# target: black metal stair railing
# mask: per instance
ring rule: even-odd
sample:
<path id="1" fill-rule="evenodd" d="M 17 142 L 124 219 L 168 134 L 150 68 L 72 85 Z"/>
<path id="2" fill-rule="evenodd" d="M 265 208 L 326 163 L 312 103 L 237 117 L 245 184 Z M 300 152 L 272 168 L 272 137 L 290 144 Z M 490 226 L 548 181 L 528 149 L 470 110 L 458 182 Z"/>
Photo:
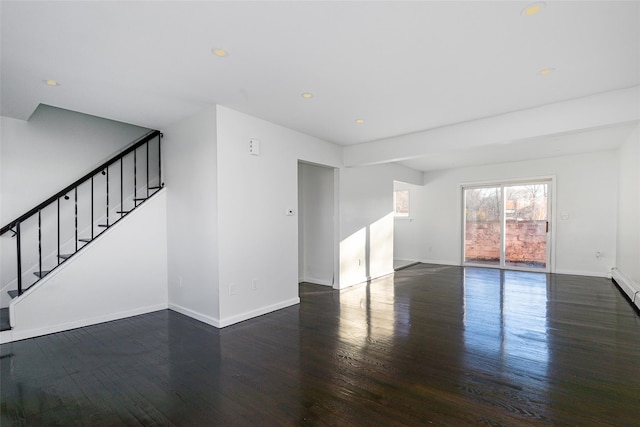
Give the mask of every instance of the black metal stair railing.
<path id="1" fill-rule="evenodd" d="M 163 187 L 161 142 L 162 134 L 158 131 L 152 131 L 133 143 L 128 147 L 84 176 L 0 229 L 0 237 L 10 232 L 15 241 L 15 279 L 17 286 L 8 292 L 11 297 L 20 295 L 39 280 L 69 259 L 99 235 L 133 210 Z M 6 287 L 13 282 L 13 278 L 2 277 L 1 287 Z M 25 286 L 24 275 L 35 278 L 33 282 Z M 2 254 L 7 254 L 4 246 Z"/>

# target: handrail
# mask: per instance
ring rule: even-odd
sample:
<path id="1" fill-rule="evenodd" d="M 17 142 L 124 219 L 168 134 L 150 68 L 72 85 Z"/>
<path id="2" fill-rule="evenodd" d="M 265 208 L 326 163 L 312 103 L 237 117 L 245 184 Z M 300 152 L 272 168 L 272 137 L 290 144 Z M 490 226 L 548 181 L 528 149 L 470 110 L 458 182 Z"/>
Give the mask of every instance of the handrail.
<path id="1" fill-rule="evenodd" d="M 155 130 L 142 137 L 136 142 L 128 148 L 118 153 L 113 157 L 73 183 L 30 210 L 24 214 L 8 223 L 0 229 L 0 235 L 12 230 L 17 224 L 23 221 L 66 194 L 81 184 L 91 179 L 91 177 L 95 175 L 131 152 L 153 139 L 161 135 L 160 131 Z"/>

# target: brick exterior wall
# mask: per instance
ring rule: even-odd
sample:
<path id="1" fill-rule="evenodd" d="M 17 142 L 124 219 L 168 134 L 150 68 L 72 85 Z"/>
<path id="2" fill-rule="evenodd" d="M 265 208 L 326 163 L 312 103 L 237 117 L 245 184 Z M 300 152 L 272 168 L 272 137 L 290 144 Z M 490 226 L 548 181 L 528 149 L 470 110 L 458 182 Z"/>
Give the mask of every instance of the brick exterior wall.
<path id="1" fill-rule="evenodd" d="M 546 263 L 546 221 L 542 220 L 514 221 L 506 221 L 505 262 L 525 262 Z M 465 254 L 467 260 L 488 261 L 495 261 L 500 259 L 500 222 L 495 221 L 467 223 L 465 239 Z"/>

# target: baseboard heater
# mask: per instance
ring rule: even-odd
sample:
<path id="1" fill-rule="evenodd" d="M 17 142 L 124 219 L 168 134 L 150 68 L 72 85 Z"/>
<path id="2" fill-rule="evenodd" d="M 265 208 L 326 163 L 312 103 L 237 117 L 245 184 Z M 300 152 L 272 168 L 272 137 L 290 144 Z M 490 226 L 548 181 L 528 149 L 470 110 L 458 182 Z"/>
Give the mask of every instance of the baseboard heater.
<path id="1" fill-rule="evenodd" d="M 640 284 L 635 282 L 618 269 L 614 268 L 612 271 L 612 278 L 621 290 L 628 298 L 634 307 L 640 312 Z"/>

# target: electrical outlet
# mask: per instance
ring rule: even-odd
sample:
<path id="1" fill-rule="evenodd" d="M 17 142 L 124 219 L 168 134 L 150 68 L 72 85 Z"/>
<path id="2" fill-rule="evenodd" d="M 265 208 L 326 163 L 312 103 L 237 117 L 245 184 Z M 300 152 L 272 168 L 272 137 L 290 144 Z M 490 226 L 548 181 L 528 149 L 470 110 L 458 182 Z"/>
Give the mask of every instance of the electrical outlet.
<path id="1" fill-rule="evenodd" d="M 258 281 L 257 279 L 253 279 L 251 285 L 251 287 L 252 291 L 256 291 L 258 288 Z"/>
<path id="2" fill-rule="evenodd" d="M 229 295 L 232 296 L 237 294 L 237 288 L 236 284 L 232 283 L 230 283 L 229 286 Z"/>

